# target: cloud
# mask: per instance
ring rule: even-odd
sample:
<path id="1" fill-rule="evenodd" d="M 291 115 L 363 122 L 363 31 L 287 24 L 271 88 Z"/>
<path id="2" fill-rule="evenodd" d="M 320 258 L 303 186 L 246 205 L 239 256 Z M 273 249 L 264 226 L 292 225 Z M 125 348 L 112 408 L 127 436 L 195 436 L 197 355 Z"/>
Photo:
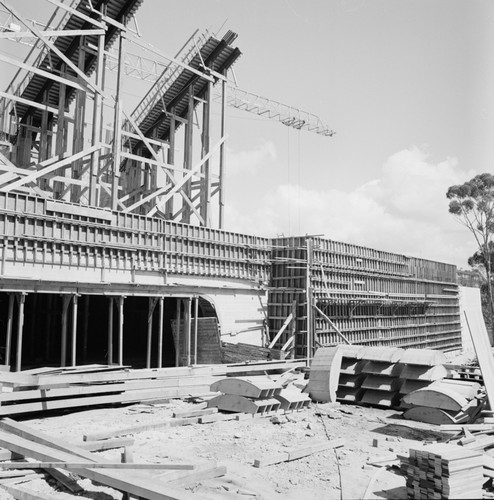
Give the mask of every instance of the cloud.
<path id="1" fill-rule="evenodd" d="M 466 267 L 466 260 L 475 250 L 475 244 L 468 231 L 455 221 L 448 211 L 448 201 L 445 194 L 448 187 L 465 181 L 474 176 L 475 172 L 461 170 L 456 159 L 450 158 L 434 163 L 423 149 L 412 147 L 390 156 L 382 165 L 380 177 L 348 191 L 318 187 L 306 188 L 290 184 L 280 184 L 268 195 L 257 201 L 255 208 L 246 213 L 234 208 L 226 214 L 230 229 L 267 236 L 306 234 L 324 234 L 327 238 L 413 256 L 452 263 Z"/>
<path id="2" fill-rule="evenodd" d="M 252 174 L 256 173 L 259 168 L 274 162 L 277 156 L 274 144 L 270 141 L 263 141 L 258 146 L 253 149 L 242 151 L 235 151 L 232 149 L 227 147 L 228 168 L 228 175 L 235 175 L 248 173 Z"/>

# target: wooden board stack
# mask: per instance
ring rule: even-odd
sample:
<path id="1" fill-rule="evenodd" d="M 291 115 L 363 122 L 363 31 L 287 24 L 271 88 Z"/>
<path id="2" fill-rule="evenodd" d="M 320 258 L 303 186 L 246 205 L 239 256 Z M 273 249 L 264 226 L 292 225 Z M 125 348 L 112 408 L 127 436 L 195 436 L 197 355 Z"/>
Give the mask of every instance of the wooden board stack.
<path id="1" fill-rule="evenodd" d="M 437 444 L 418 449 L 409 449 L 409 458 L 401 457 L 401 469 L 406 478 L 408 498 L 421 499 L 425 498 L 432 499 L 452 499 L 483 498 L 483 463 L 482 454 L 477 451 L 465 449 L 455 445 L 443 444 Z"/>
<path id="2" fill-rule="evenodd" d="M 207 365 L 171 368 L 133 369 L 118 366 L 90 365 L 67 368 L 42 368 L 13 373 L 0 370 L 0 416 L 64 409 L 116 404 L 127 404 L 145 401 L 156 401 L 173 398 L 180 398 L 210 394 L 210 384 L 229 375 L 262 371 L 282 371 L 305 366 L 305 362 L 295 361 L 270 361 L 272 362 L 223 365 Z"/>

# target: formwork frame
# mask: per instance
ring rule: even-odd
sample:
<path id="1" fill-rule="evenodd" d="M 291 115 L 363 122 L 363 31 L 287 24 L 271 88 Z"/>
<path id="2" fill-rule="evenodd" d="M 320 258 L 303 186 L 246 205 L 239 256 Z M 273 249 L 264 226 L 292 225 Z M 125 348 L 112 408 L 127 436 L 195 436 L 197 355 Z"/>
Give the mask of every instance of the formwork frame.
<path id="1" fill-rule="evenodd" d="M 29 22 L 6 0 L 0 0 L 1 4 L 22 27 L 22 31 L 0 33 L 0 38 L 34 39 L 36 43 L 25 62 L 0 54 L 1 61 L 19 68 L 8 89 L 0 94 L 0 106 L 3 112 L 2 145 L 0 152 L 0 192 L 19 192 L 36 194 L 45 198 L 126 212 L 160 216 L 167 219 L 207 226 L 222 224 L 224 199 L 222 178 L 225 140 L 224 99 L 220 111 L 220 118 L 215 130 L 220 129 L 221 136 L 212 144 L 212 86 L 219 81 L 225 82 L 226 71 L 240 55 L 239 50 L 230 46 L 237 36 L 229 31 L 222 40 L 195 33 L 174 57 L 168 56 L 133 33 L 126 23 L 143 0 L 101 0 L 94 3 L 74 0 L 70 4 L 49 0 L 57 9 L 44 30 Z M 134 111 L 126 110 L 123 102 L 125 54 L 127 45 L 136 46 L 160 62 L 163 73 Z M 117 44 L 115 95 L 105 88 L 110 45 Z M 180 128 L 184 131 L 183 160 L 176 155 L 181 146 L 177 133 Z M 197 106 L 202 107 L 201 120 L 197 120 Z M 197 125 L 200 135 L 194 137 Z"/>

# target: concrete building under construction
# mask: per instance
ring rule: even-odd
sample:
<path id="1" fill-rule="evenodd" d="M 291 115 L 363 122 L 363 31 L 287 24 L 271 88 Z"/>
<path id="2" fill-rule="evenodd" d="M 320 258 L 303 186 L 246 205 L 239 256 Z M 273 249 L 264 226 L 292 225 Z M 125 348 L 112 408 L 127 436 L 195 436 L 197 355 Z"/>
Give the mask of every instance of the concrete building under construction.
<path id="1" fill-rule="evenodd" d="M 454 350 L 462 347 L 456 270 L 454 266 L 315 237 L 267 238 L 224 231 L 225 107 L 230 106 L 271 117 L 293 127 L 329 136 L 333 133 L 314 116 L 278 105 L 274 111 L 269 102 L 229 87 L 226 75 L 241 55 L 233 31 L 223 35 L 194 33 L 173 58 L 147 43 L 132 31 L 132 19 L 143 0 L 48 0 L 55 10 L 47 26 L 42 28 L 25 18 L 10 2 L 1 0 L 4 18 L 0 37 L 28 42 L 33 46 L 25 61 L 0 54 L 1 63 L 17 68 L 11 84 L 0 93 L 0 232 L 2 240 L 0 271 L 0 342 L 4 363 L 16 370 L 31 366 L 101 363 L 154 367 L 187 365 L 217 360 L 223 343 L 277 347 L 285 356 L 311 357 L 316 346 L 345 342 L 362 344 Z M 121 99 L 122 87 L 134 72 L 153 84 L 134 110 L 126 110 Z M 132 46 L 148 54 L 154 66 L 147 70 L 132 52 Z M 116 94 L 105 90 L 111 73 L 116 85 Z"/>

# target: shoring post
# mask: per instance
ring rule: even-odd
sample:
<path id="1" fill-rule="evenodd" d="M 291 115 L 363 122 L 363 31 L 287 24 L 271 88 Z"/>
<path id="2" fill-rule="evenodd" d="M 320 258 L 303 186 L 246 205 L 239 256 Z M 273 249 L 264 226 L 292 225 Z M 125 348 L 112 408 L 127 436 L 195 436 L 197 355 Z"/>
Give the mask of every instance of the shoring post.
<path id="1" fill-rule="evenodd" d="M 197 364 L 198 338 L 198 323 L 199 301 L 199 297 L 195 295 L 194 306 L 194 364 Z"/>
<path id="2" fill-rule="evenodd" d="M 67 295 L 62 295 L 62 307 L 61 330 L 61 367 L 66 367 L 67 347 L 67 323 L 68 307 L 70 303 L 71 297 Z"/>
<path id="3" fill-rule="evenodd" d="M 186 366 L 191 366 L 191 311 L 192 299 L 189 297 L 185 299 L 185 312 L 184 323 L 186 339 Z"/>
<path id="4" fill-rule="evenodd" d="M 121 136 L 122 120 L 121 105 L 122 83 L 122 75 L 124 60 L 124 52 L 122 31 L 119 33 L 118 54 L 117 79 L 115 100 L 114 119 L 113 155 L 113 164 L 111 184 L 112 186 L 111 194 L 112 192 L 111 206 L 112 210 L 118 209 L 119 183 L 120 174 L 119 170 L 121 161 Z"/>
<path id="5" fill-rule="evenodd" d="M 22 366 L 22 357 L 23 337 L 24 315 L 24 309 L 25 303 L 26 293 L 21 293 L 17 295 L 18 303 L 18 311 L 17 334 L 17 345 L 16 362 L 16 366 L 15 371 L 20 371 Z"/>
<path id="6" fill-rule="evenodd" d="M 108 365 L 113 365 L 113 311 L 114 297 L 109 297 L 108 312 L 108 350 L 107 359 Z"/>
<path id="7" fill-rule="evenodd" d="M 92 153 L 91 158 L 89 188 L 89 205 L 98 206 L 98 190 L 99 168 L 100 150 L 98 149 Z M 92 147 L 100 142 L 102 118 L 102 97 L 99 92 L 95 92 L 93 106 Z M 98 49 L 96 71 L 96 85 L 101 88 L 103 80 L 104 64 L 105 40 L 105 34 L 98 35 Z"/>
<path id="8" fill-rule="evenodd" d="M 162 368 L 163 340 L 163 332 L 164 324 L 163 326 L 164 318 L 164 297 L 159 297 L 159 313 L 158 336 L 158 368 Z"/>
<path id="9" fill-rule="evenodd" d="M 148 302 L 149 300 L 148 311 L 148 318 L 147 341 L 147 345 L 146 364 L 146 368 L 150 368 L 151 366 L 152 337 L 153 315 L 156 305 L 157 299 L 149 296 Z"/>
<path id="10" fill-rule="evenodd" d="M 181 324 L 181 302 L 182 302 L 180 298 L 177 298 L 176 319 L 176 327 L 175 344 L 176 356 L 175 365 L 176 367 L 180 366 L 180 340 L 181 334 L 180 336 Z"/>
<path id="11" fill-rule="evenodd" d="M 15 294 L 9 293 L 8 313 L 7 324 L 6 338 L 5 355 L 5 359 L 4 361 L 6 365 L 10 365 L 11 350 L 12 342 L 13 317 L 13 311 L 15 298 Z"/>
<path id="12" fill-rule="evenodd" d="M 121 367 L 123 364 L 123 357 L 124 327 L 124 302 L 125 296 L 118 296 L 118 309 L 119 325 L 118 333 L 119 337 L 118 346 L 118 363 Z"/>
<path id="13" fill-rule="evenodd" d="M 307 254 L 306 271 L 306 349 L 307 363 L 309 366 L 312 355 L 312 349 L 313 343 L 312 339 L 313 335 L 312 292 L 311 278 L 312 256 L 313 242 L 311 238 L 306 238 L 306 250 Z"/>
<path id="14" fill-rule="evenodd" d="M 225 145 L 223 142 L 220 147 L 219 158 L 219 177 L 218 181 L 219 185 L 218 187 L 219 209 L 219 229 L 223 229 L 224 223 L 224 187 L 225 165 Z M 226 97 L 226 81 L 222 80 L 221 114 L 221 137 L 225 137 L 225 119 Z M 226 70 L 222 73 L 226 76 Z"/>
<path id="15" fill-rule="evenodd" d="M 72 299 L 72 319 L 71 352 L 71 366 L 76 366 L 76 361 L 77 339 L 77 323 L 78 301 L 78 296 L 79 295 L 75 294 Z"/>

